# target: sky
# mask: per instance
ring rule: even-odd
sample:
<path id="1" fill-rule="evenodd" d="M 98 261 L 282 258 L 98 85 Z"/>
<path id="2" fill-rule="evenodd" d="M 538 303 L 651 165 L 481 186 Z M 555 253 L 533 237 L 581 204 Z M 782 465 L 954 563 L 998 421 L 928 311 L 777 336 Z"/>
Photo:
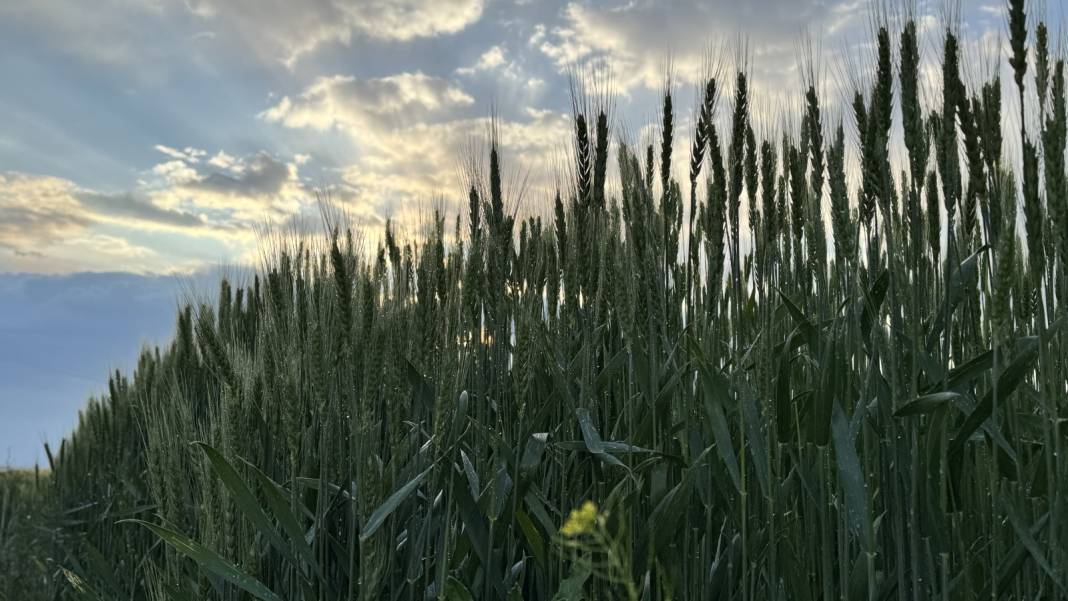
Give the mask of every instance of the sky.
<path id="1" fill-rule="evenodd" d="M 475 0 L 6 0 L 0 3 L 0 288 L 0 465 L 28 465 L 43 458 L 42 441 L 56 441 L 68 432 L 89 395 L 105 391 L 109 371 L 131 368 L 141 347 L 168 341 L 179 301 L 193 289 L 210 290 L 222 267 L 257 264 L 262 232 L 309 226 L 320 213 L 317 195 L 327 194 L 355 227 L 379 233 L 388 217 L 408 234 L 417 234 L 434 207 L 455 214 L 472 156 L 482 156 L 493 115 L 518 210 L 540 212 L 561 178 L 570 145 L 573 73 L 609 92 L 613 131 L 623 139 L 640 143 L 656 133 L 657 108 L 669 72 L 681 133 L 691 124 L 699 84 L 711 71 L 729 75 L 744 58 L 751 74 L 755 111 L 797 104 L 809 57 L 830 118 L 841 115 L 838 101 L 869 62 L 872 8 L 863 0 L 601 0 L 597 1 Z M 1006 30 L 1002 2 L 960 3 L 955 20 L 967 39 L 988 45 Z M 927 41 L 925 52 L 933 61 L 947 2 L 910 3 Z M 903 14 L 900 3 L 879 3 L 892 20 Z M 676 137 L 676 153 L 685 153 L 688 137 Z"/>

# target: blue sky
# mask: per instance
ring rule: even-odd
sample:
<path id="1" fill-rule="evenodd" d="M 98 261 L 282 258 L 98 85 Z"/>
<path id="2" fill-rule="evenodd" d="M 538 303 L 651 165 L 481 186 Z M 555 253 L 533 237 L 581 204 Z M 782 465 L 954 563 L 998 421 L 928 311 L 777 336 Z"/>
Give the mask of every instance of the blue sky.
<path id="1" fill-rule="evenodd" d="M 414 234 L 432 206 L 450 206 L 465 187 L 459 170 L 466 152 L 486 136 L 490 112 L 496 110 L 507 170 L 527 184 L 523 210 L 541 211 L 567 155 L 570 125 L 569 71 L 598 68 L 610 75 L 614 130 L 637 142 L 655 133 L 657 106 L 669 57 L 680 127 L 688 127 L 697 83 L 716 65 L 731 72 L 743 46 L 752 72 L 756 108 L 771 112 L 800 98 L 803 38 L 815 48 L 828 116 L 841 115 L 836 106 L 853 74 L 866 70 L 871 11 L 861 0 L 653 0 L 550 2 L 519 0 L 3 0 L 0 14 L 0 247 L 0 463 L 32 464 L 44 438 L 55 441 L 68 430 L 88 395 L 104 390 L 109 369 L 130 367 L 142 344 L 166 342 L 180 295 L 221 265 L 253 264 L 259 259 L 257 228 L 316 218 L 315 190 L 326 190 L 358 226 L 377 233 L 388 216 Z M 1001 2 L 965 2 L 959 22 L 967 40 L 989 46 L 1005 28 Z M 933 62 L 944 2 L 915 5 Z M 685 152 L 689 139 L 679 134 L 676 152 Z"/>

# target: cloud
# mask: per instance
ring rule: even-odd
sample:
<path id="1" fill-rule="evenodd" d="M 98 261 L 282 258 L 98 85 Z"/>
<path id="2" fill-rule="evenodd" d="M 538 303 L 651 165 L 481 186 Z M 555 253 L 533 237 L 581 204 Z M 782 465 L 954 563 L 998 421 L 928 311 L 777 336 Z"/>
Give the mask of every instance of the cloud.
<path id="1" fill-rule="evenodd" d="M 500 45 L 495 45 L 483 53 L 475 64 L 469 67 L 462 67 L 457 69 L 456 73 L 462 75 L 472 75 L 479 72 L 493 71 L 507 63 L 504 50 Z"/>
<path id="2" fill-rule="evenodd" d="M 70 246 L 77 250 L 82 250 L 92 253 L 97 253 L 113 257 L 118 257 L 127 261 L 132 260 L 136 262 L 141 262 L 145 259 L 159 257 L 157 252 L 144 246 L 134 244 L 121 237 L 103 234 L 90 234 L 85 236 L 81 236 L 70 241 Z M 135 268 L 128 271 L 140 271 Z"/>
<path id="3" fill-rule="evenodd" d="M 168 182 L 172 184 L 181 184 L 195 180 L 198 176 L 197 171 L 188 162 L 180 159 L 176 159 L 157 164 L 151 169 L 154 174 L 161 177 Z"/>
<path id="4" fill-rule="evenodd" d="M 160 77 L 159 70 L 175 57 L 187 55 L 201 44 L 233 44 L 266 60 L 293 67 L 299 59 L 330 43 L 349 44 L 354 37 L 379 42 L 401 42 L 456 33 L 482 18 L 485 0 L 310 0 L 299 2 L 284 0 L 99 0 L 91 3 L 78 0 L 5 0 L 0 3 L 0 22 L 45 32 L 50 43 L 83 61 L 119 67 L 152 64 L 157 68 L 138 70 L 143 77 Z"/>
<path id="5" fill-rule="evenodd" d="M 543 87 L 545 81 L 529 72 L 530 65 L 526 57 L 521 55 L 513 56 L 501 45 L 495 45 L 484 51 L 473 64 L 455 69 L 454 73 L 466 79 L 482 77 L 486 81 L 492 82 L 495 92 L 503 92 L 511 95 L 520 103 L 530 102 L 531 93 Z"/>
<path id="6" fill-rule="evenodd" d="M 361 0 L 357 2 L 343 2 L 336 0 L 317 0 L 302 2 L 272 1 L 268 7 L 260 0 L 201 0 L 188 2 L 190 10 L 207 22 L 229 31 L 252 48 L 264 49 L 291 68 L 302 57 L 329 43 L 349 44 L 354 36 L 384 42 L 406 42 L 414 39 L 454 34 L 480 19 L 484 6 L 483 0 Z"/>
<path id="7" fill-rule="evenodd" d="M 242 157 L 233 157 L 224 153 L 216 154 L 206 167 L 183 162 L 180 167 L 168 162 L 156 166 L 153 170 L 161 179 L 157 182 L 149 182 L 144 192 L 154 205 L 170 210 L 200 215 L 203 220 L 228 231 L 227 235 L 252 239 L 251 229 L 265 220 L 280 220 L 297 213 L 313 202 L 314 196 L 300 180 L 297 159 L 287 162 L 264 152 Z"/>
<path id="8" fill-rule="evenodd" d="M 216 227 L 189 213 L 160 207 L 143 195 L 130 192 L 111 194 L 82 189 L 66 179 L 20 173 L 0 173 L 0 251 L 0 270 L 68 271 L 72 269 L 98 269 L 105 265 L 114 270 L 118 266 L 130 271 L 164 270 L 183 265 L 181 257 L 162 258 L 156 251 L 109 231 L 116 230 L 183 232 L 190 235 L 223 235 Z"/>
<path id="9" fill-rule="evenodd" d="M 361 79 L 350 76 L 320 77 L 297 98 L 284 97 L 277 105 L 260 114 L 267 121 L 279 122 L 291 128 L 307 127 L 321 131 L 336 127 L 348 129 L 359 128 L 386 129 L 398 128 L 410 123 L 422 123 L 455 115 L 458 109 L 472 105 L 475 100 L 454 84 L 443 78 L 433 77 L 417 73 L 405 73 L 379 78 Z"/>
<path id="10" fill-rule="evenodd" d="M 17 173 L 0 173 L 0 226 L 0 247 L 30 256 L 56 241 L 78 233 L 92 222 L 91 216 L 86 214 L 75 194 L 77 188 L 70 182 L 56 177 L 40 177 Z"/>
<path id="11" fill-rule="evenodd" d="M 232 168 L 235 164 L 235 158 L 221 150 L 208 160 L 208 164 L 214 167 L 222 169 L 227 169 Z"/>
<path id="12" fill-rule="evenodd" d="M 271 196 L 280 193 L 286 184 L 296 179 L 296 172 L 290 165 L 277 160 L 266 154 L 258 154 L 250 159 L 247 164 L 242 164 L 239 168 L 232 166 L 228 171 L 215 171 L 189 183 L 190 188 L 231 196 Z"/>
<path id="13" fill-rule="evenodd" d="M 815 23 L 817 35 L 829 34 L 832 24 L 836 32 L 861 14 L 859 3 L 830 4 L 813 0 L 757 0 L 750 2 L 727 0 L 674 0 L 667 2 L 648 0 L 629 0 L 624 3 L 601 3 L 571 2 L 562 10 L 562 24 L 553 27 L 537 26 L 528 43 L 542 52 L 562 71 L 576 65 L 605 64 L 611 68 L 615 88 L 624 93 L 639 87 L 656 89 L 662 86 L 669 58 L 676 80 L 686 82 L 698 81 L 705 73 L 710 46 L 727 42 L 727 59 L 731 56 L 731 45 L 744 44 L 752 51 L 756 70 L 770 70 L 779 75 L 792 71 L 797 62 L 796 49 L 799 35 Z"/>
<path id="14" fill-rule="evenodd" d="M 160 58 L 162 50 L 158 43 L 152 43 L 152 24 L 161 14 L 160 7 L 156 2 L 132 0 L 104 0 L 88 3 L 77 0 L 6 0 L 0 3 L 0 23 L 18 26 L 20 30 L 41 29 L 48 31 L 47 39 L 56 48 L 76 56 L 81 60 L 99 64 L 125 66 L 148 59 Z"/>
<path id="15" fill-rule="evenodd" d="M 417 73 L 403 73 L 382 78 L 365 79 L 343 76 L 319 78 L 297 97 L 285 97 L 260 115 L 263 119 L 291 128 L 321 131 L 336 130 L 345 134 L 359 150 L 357 161 L 340 169 L 340 182 L 336 195 L 366 216 L 390 216 L 413 225 L 434 199 L 457 200 L 465 183 L 458 172 L 461 162 L 470 160 L 478 141 L 486 139 L 491 127 L 489 118 L 467 115 L 474 99 L 454 82 Z M 568 116 L 552 111 L 532 111 L 522 120 L 500 120 L 497 125 L 503 152 L 528 171 L 530 188 L 547 181 L 550 174 L 550 156 L 567 146 L 570 128 Z"/>
<path id="16" fill-rule="evenodd" d="M 125 201 L 121 206 L 126 210 L 139 209 L 139 214 L 156 216 L 156 221 L 178 225 L 188 224 L 192 216 L 200 223 L 231 230 L 257 223 L 265 218 L 283 218 L 309 203 L 313 195 L 302 182 L 299 175 L 299 165 L 308 163 L 310 157 L 298 153 L 288 162 L 263 151 L 244 156 L 233 156 L 220 149 L 205 162 L 206 151 L 190 148 L 178 151 L 157 144 L 156 149 L 171 157 L 179 157 L 153 165 L 150 171 L 152 177 L 142 181 L 137 194 L 120 195 Z"/>
<path id="17" fill-rule="evenodd" d="M 167 155 L 183 154 L 185 158 L 168 160 L 154 166 L 134 188 L 116 192 L 86 189 L 66 179 L 13 172 L 0 174 L 0 252 L 0 270 L 17 268 L 44 271 L 69 271 L 73 269 L 97 269 L 119 263 L 130 270 L 193 268 L 201 261 L 192 259 L 207 240 L 237 256 L 255 246 L 255 226 L 267 220 L 283 221 L 302 212 L 314 202 L 314 196 L 300 180 L 296 158 L 289 163 L 262 152 L 237 158 L 220 151 L 208 163 L 199 160 L 208 153 L 188 149 Z M 175 235 L 181 241 L 176 248 L 169 245 L 166 259 L 155 244 L 173 245 Z M 171 237 L 158 240 L 149 233 L 160 233 Z"/>
<path id="18" fill-rule="evenodd" d="M 283 218 L 310 203 L 313 196 L 300 180 L 298 168 L 299 157 L 287 162 L 263 151 L 239 158 L 220 151 L 205 162 L 200 161 L 206 151 L 188 148 L 182 151 L 163 152 L 169 156 L 181 155 L 185 157 L 160 162 L 151 168 L 150 177 L 133 190 L 114 193 L 103 193 L 90 190 L 76 190 L 73 195 L 94 222 L 104 221 L 146 229 L 165 229 L 189 234 L 232 237 L 252 235 L 241 231 L 267 218 Z"/>
<path id="19" fill-rule="evenodd" d="M 1 247 L 29 256 L 41 249 L 78 235 L 94 224 L 110 224 L 149 230 L 183 231 L 190 233 L 209 231 L 214 227 L 196 215 L 179 210 L 168 209 L 157 204 L 142 191 L 109 193 L 83 189 L 62 178 L 15 173 L 0 173 L 0 243 Z"/>
<path id="20" fill-rule="evenodd" d="M 982 4 L 977 8 L 981 12 L 996 17 L 1003 17 L 1007 14 L 1005 6 L 996 4 Z"/>
<path id="21" fill-rule="evenodd" d="M 345 11 L 354 27 L 371 37 L 404 41 L 413 38 L 455 33 L 479 19 L 483 9 L 483 0 L 367 0 L 350 5 Z"/>
<path id="22" fill-rule="evenodd" d="M 180 150 L 163 145 L 157 144 L 154 149 L 174 159 L 193 163 L 197 163 L 206 153 L 205 151 L 190 147 Z"/>
<path id="23" fill-rule="evenodd" d="M 119 222 L 128 222 L 143 228 L 148 224 L 155 224 L 163 228 L 198 229 L 208 225 L 198 216 L 180 211 L 168 210 L 157 205 L 142 195 L 131 192 L 123 192 L 110 194 L 91 191 L 79 191 L 74 194 L 84 208 L 95 220 L 104 221 L 113 219 Z"/>

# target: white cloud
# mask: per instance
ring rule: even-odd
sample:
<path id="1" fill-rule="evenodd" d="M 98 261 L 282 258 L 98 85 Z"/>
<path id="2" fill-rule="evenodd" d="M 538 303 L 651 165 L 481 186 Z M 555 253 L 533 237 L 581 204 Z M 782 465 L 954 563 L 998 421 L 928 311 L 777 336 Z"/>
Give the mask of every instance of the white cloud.
<path id="1" fill-rule="evenodd" d="M 163 145 L 159 144 L 153 146 L 155 150 L 172 158 L 192 163 L 197 163 L 206 153 L 205 151 L 190 147 L 180 150 Z"/>
<path id="2" fill-rule="evenodd" d="M 90 251 L 127 259 L 143 260 L 147 258 L 158 257 L 158 253 L 152 249 L 132 243 L 124 238 L 103 234 L 92 234 L 72 239 L 70 246 Z"/>
<path id="3" fill-rule="evenodd" d="M 457 68 L 454 73 L 465 78 L 472 78 L 481 76 L 494 82 L 498 89 L 503 88 L 513 93 L 526 94 L 541 87 L 544 83 L 543 79 L 530 75 L 527 70 L 528 64 L 526 57 L 521 56 L 511 57 L 502 45 L 494 45 L 481 54 L 477 61 L 468 66 Z"/>
<path id="4" fill-rule="evenodd" d="M 234 167 L 235 163 L 235 158 L 221 150 L 220 150 L 207 161 L 209 165 L 222 169 L 229 169 Z"/>
<path id="5" fill-rule="evenodd" d="M 341 169 L 341 186 L 338 191 L 345 202 L 367 216 L 391 216 L 410 225 L 422 215 L 427 202 L 442 198 L 457 200 L 465 183 L 458 174 L 460 162 L 470 159 L 472 148 L 487 137 L 490 127 L 489 118 L 465 115 L 474 99 L 452 82 L 419 74 L 405 73 L 377 79 L 338 77 L 321 78 L 296 97 L 286 97 L 260 115 L 264 119 L 290 128 L 343 131 L 359 149 L 357 161 Z M 532 188 L 549 180 L 552 155 L 568 145 L 570 127 L 568 116 L 552 111 L 535 111 L 524 121 L 499 121 L 498 132 L 504 156 L 529 173 Z"/>
<path id="6" fill-rule="evenodd" d="M 381 78 L 361 79 L 349 76 L 320 77 L 296 99 L 285 97 L 275 106 L 261 113 L 261 117 L 269 121 L 281 123 L 292 128 L 306 127 L 318 130 L 325 130 L 335 127 L 350 129 L 356 128 L 389 129 L 402 127 L 407 124 L 446 118 L 455 115 L 458 110 L 473 104 L 474 99 L 454 84 L 446 80 L 416 72 L 399 74 Z"/>
<path id="7" fill-rule="evenodd" d="M 241 257 L 256 245 L 255 227 L 267 220 L 281 222 L 303 213 L 314 201 L 314 196 L 299 179 L 297 159 L 288 163 L 264 152 L 236 158 L 221 151 L 209 161 L 201 164 L 198 157 L 207 154 L 200 151 L 156 164 L 133 190 L 114 192 L 85 189 L 66 179 L 13 172 L 0 173 L 0 270 L 17 268 L 38 271 L 69 271 L 79 269 L 106 269 L 170 271 L 176 267 L 193 268 L 198 263 L 192 259 L 207 240 Z M 185 238 L 189 254 L 174 255 L 173 246 L 165 253 L 154 247 L 152 232 Z M 133 263 L 115 263 L 119 258 Z"/>
<path id="8" fill-rule="evenodd" d="M 171 184 L 182 184 L 190 181 L 194 181 L 197 177 L 197 171 L 185 161 L 178 159 L 156 164 L 152 169 L 153 173 L 161 177 Z"/>
<path id="9" fill-rule="evenodd" d="M 96 225 L 107 224 L 147 230 L 180 232 L 202 235 L 219 235 L 218 224 L 207 223 L 192 213 L 160 205 L 147 191 L 110 193 L 84 189 L 65 179 L 14 172 L 0 173 L 0 244 L 0 248 L 22 253 L 31 253 L 70 237 L 75 236 Z"/>
<path id="10" fill-rule="evenodd" d="M 154 204 L 170 210 L 203 215 L 206 221 L 237 230 L 259 223 L 266 219 L 283 219 L 302 210 L 304 206 L 312 202 L 312 196 L 299 179 L 297 162 L 282 161 L 265 152 L 243 157 L 233 157 L 220 151 L 208 164 L 214 169 L 207 170 L 183 161 L 169 161 L 155 166 L 152 172 L 159 176 L 158 181 L 148 183 L 144 192 Z"/>
<path id="11" fill-rule="evenodd" d="M 752 54 L 754 71 L 776 76 L 776 86 L 782 87 L 782 75 L 792 72 L 797 63 L 797 41 L 803 31 L 814 27 L 816 36 L 838 32 L 864 9 L 857 3 L 844 2 L 832 5 L 817 1 L 767 0 L 740 2 L 729 0 L 675 0 L 666 2 L 650 0 L 629 0 L 605 4 L 570 2 L 562 12 L 563 23 L 554 27 L 536 26 L 528 43 L 554 62 L 561 71 L 581 65 L 606 65 L 611 69 L 613 86 L 623 94 L 637 87 L 656 89 L 662 86 L 669 60 L 676 82 L 695 82 L 705 75 L 710 48 L 716 48 L 719 61 L 728 67 L 738 44 L 747 46 Z M 721 50 L 725 42 L 726 56 Z"/>
<path id="12" fill-rule="evenodd" d="M 92 220 L 86 215 L 75 195 L 76 187 L 69 181 L 53 177 L 40 177 L 17 173 L 0 173 L 0 214 L 4 215 L 0 222 L 0 247 L 16 253 L 29 254 L 40 253 L 42 248 L 55 241 L 82 231 Z"/>
<path id="13" fill-rule="evenodd" d="M 146 230 L 152 229 L 189 232 L 210 231 L 209 227 L 194 216 L 162 209 L 141 198 L 130 195 L 108 195 L 85 190 L 62 178 L 0 172 L 0 270 L 15 271 L 64 272 L 78 270 L 167 271 L 184 264 L 181 257 L 162 257 L 154 250 L 112 233 L 106 233 L 100 228 L 116 226 Z"/>
<path id="14" fill-rule="evenodd" d="M 484 0 L 360 0 L 356 2 L 343 2 L 336 0 L 314 0 L 306 2 L 292 2 L 277 0 L 265 4 L 262 0 L 201 0 L 189 2 L 190 10 L 195 14 L 231 32 L 254 49 L 267 52 L 291 67 L 302 57 L 329 43 L 349 44 L 354 36 L 380 41 L 395 42 L 457 33 L 480 18 L 484 7 Z"/>
<path id="15" fill-rule="evenodd" d="M 123 67 L 150 63 L 158 69 L 141 69 L 141 76 L 160 77 L 159 69 L 171 58 L 186 55 L 199 44 L 232 43 L 269 61 L 279 61 L 291 68 L 301 58 L 330 43 L 349 44 L 354 37 L 385 42 L 404 42 L 419 38 L 455 34 L 481 18 L 485 0 L 309 0 L 297 2 L 288 0 L 96 0 L 88 3 L 80 0 L 5 0 L 0 3 L 0 21 L 43 30 L 51 44 L 85 61 Z M 190 27 L 174 27 L 177 22 Z"/>
<path id="16" fill-rule="evenodd" d="M 483 53 L 475 64 L 469 67 L 462 67 L 457 69 L 456 73 L 462 75 L 471 75 L 479 72 L 492 71 L 506 64 L 507 63 L 504 50 L 500 45 L 495 45 Z"/>

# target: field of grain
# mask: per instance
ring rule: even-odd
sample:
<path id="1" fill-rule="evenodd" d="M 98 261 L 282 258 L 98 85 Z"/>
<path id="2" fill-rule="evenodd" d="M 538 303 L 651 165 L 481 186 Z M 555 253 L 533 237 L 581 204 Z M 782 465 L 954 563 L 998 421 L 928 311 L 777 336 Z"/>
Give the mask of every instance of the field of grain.
<path id="1" fill-rule="evenodd" d="M 373 249 L 328 208 L 325 238 L 273 238 L 271 256 L 248 282 L 221 282 L 217 302 L 192 304 L 179 313 L 173 343 L 144 352 L 133 375 L 114 374 L 108 394 L 85 407 L 76 432 L 50 453 L 49 472 L 0 478 L 0 597 L 11 599 L 237 600 L 432 599 L 844 599 L 1062 599 L 1068 597 L 1068 190 L 1064 47 L 1012 0 L 1006 46 L 1014 80 L 964 83 L 957 35 L 945 28 L 936 90 L 921 82 L 917 24 L 873 27 L 874 70 L 860 77 L 842 119 L 827 118 L 815 82 L 799 94 L 798 112 L 774 127 L 752 116 L 747 73 L 722 71 L 704 85 L 688 153 L 672 153 L 680 95 L 665 91 L 657 143 L 638 148 L 614 133 L 606 102 L 576 102 L 570 185 L 560 190 L 546 219 L 526 216 L 507 193 L 496 138 L 472 175 L 465 215 L 434 214 L 426 236 L 404 241 L 389 227 Z M 688 179 L 675 181 L 675 163 L 687 164 Z"/>

